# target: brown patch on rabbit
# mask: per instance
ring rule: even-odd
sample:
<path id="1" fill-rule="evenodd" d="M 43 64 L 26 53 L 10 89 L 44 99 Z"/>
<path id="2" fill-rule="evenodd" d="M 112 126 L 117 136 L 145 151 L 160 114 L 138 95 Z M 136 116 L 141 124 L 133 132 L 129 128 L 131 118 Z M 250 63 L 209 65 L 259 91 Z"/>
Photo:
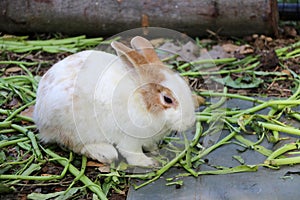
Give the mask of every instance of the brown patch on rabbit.
<path id="1" fill-rule="evenodd" d="M 132 51 L 126 53 L 126 54 L 129 58 L 133 60 L 133 64 L 134 62 L 136 66 L 134 67 L 141 66 L 147 64 L 148 64 L 147 60 L 141 55 L 137 52 L 132 50 Z"/>
<path id="2" fill-rule="evenodd" d="M 159 84 L 153 83 L 149 83 L 142 86 L 139 92 L 140 92 L 143 98 L 146 105 L 146 109 L 152 113 L 157 114 L 168 108 L 174 107 L 172 108 L 176 109 L 178 105 L 178 101 L 175 99 L 171 91 L 167 88 Z"/>
<path id="3" fill-rule="evenodd" d="M 114 41 L 114 42 L 111 43 L 112 47 L 116 50 L 118 55 L 124 62 L 128 64 L 130 63 L 134 66 L 131 67 L 136 67 L 136 68 L 143 65 L 148 64 L 148 61 L 145 59 L 146 58 L 134 50 L 130 48 L 119 42 Z"/>

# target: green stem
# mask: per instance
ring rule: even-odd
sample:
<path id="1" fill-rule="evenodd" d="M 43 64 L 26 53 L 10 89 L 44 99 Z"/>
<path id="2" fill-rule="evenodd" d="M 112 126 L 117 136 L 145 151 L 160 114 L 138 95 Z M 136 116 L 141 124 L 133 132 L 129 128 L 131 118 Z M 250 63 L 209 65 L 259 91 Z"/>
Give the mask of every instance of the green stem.
<path id="1" fill-rule="evenodd" d="M 199 175 L 215 175 L 230 174 L 234 173 L 249 172 L 253 172 L 257 171 L 259 166 L 257 165 L 241 165 L 239 166 L 234 167 L 230 168 L 227 168 L 219 170 L 214 170 L 202 171 L 196 173 Z M 175 178 L 186 177 L 192 175 L 189 173 L 183 173 L 176 175 Z"/>
<path id="2" fill-rule="evenodd" d="M 223 58 L 221 59 L 205 59 L 191 62 L 187 63 L 184 64 L 178 67 L 179 70 L 182 70 L 188 67 L 195 65 L 208 64 L 208 63 L 219 64 L 232 63 L 230 62 L 236 61 L 236 58 Z"/>
<path id="3" fill-rule="evenodd" d="M 289 58 L 299 56 L 300 52 L 300 49 L 295 49 L 295 50 L 290 52 L 286 54 L 286 57 Z M 294 55 L 297 54 L 299 55 Z"/>
<path id="4" fill-rule="evenodd" d="M 86 167 L 87 159 L 87 157 L 83 155 L 82 156 L 82 163 L 80 173 L 77 177 L 76 175 L 76 177 L 69 186 L 67 190 L 66 191 L 66 192 L 70 190 L 75 183 L 79 180 L 80 180 L 80 178 L 84 175 Z"/>
<path id="5" fill-rule="evenodd" d="M 258 170 L 258 166 L 256 165 L 239 165 L 241 166 L 231 167 L 233 168 L 228 168 L 220 170 L 203 171 L 198 172 L 198 175 L 214 175 L 229 174 L 234 173 L 249 172 L 253 172 Z"/>
<path id="6" fill-rule="evenodd" d="M 0 144 L 0 148 L 2 148 L 6 146 L 8 146 L 21 142 L 28 141 L 28 138 L 25 137 L 23 138 L 18 139 L 14 140 L 6 141 L 1 141 Z"/>
<path id="7" fill-rule="evenodd" d="M 250 97 L 237 94 L 224 93 L 212 92 L 208 91 L 204 91 L 204 92 L 197 93 L 201 96 L 218 97 L 222 97 L 233 98 L 249 101 L 256 103 L 262 104 L 263 102 L 264 104 L 264 101 L 254 98 Z"/>
<path id="8" fill-rule="evenodd" d="M 180 163 L 183 168 L 188 172 L 195 177 L 198 177 L 198 173 L 194 171 L 191 167 L 192 166 L 188 166 L 187 162 L 185 162 L 181 161 Z"/>
<path id="9" fill-rule="evenodd" d="M 256 67 L 261 63 L 259 62 L 255 62 L 254 64 L 250 65 L 249 66 L 245 68 L 241 68 L 229 70 L 212 71 L 210 72 L 205 71 L 201 71 L 193 72 L 191 71 L 180 73 L 181 76 L 200 76 L 213 75 L 217 75 L 226 74 L 235 73 L 244 72 L 246 70 L 254 69 Z"/>
<path id="10" fill-rule="evenodd" d="M 217 143 L 206 149 L 201 152 L 196 156 L 195 155 L 192 159 L 192 163 L 193 162 L 200 159 L 208 154 L 220 146 L 224 145 L 225 144 L 236 135 L 236 132 L 231 132 L 231 133 Z"/>
<path id="11" fill-rule="evenodd" d="M 264 163 L 264 164 L 269 165 L 277 166 L 284 165 L 289 165 L 300 164 L 300 156 L 296 156 L 298 157 L 281 158 L 275 159 L 266 160 Z"/>
<path id="12" fill-rule="evenodd" d="M 237 118 L 245 114 L 255 113 L 256 112 L 264 109 L 268 107 L 278 106 L 277 107 L 277 109 L 279 105 L 289 105 L 291 106 L 300 105 L 300 100 L 271 100 L 267 102 L 265 102 L 252 108 L 244 110 L 238 114 L 233 116 L 235 118 Z"/>
<path id="13" fill-rule="evenodd" d="M 59 175 L 42 176 L 32 176 L 16 175 L 1 175 L 0 173 L 0 179 L 6 180 L 5 179 L 22 180 L 28 180 L 41 181 L 45 181 L 57 179 L 59 179 L 63 178 Z"/>
<path id="14" fill-rule="evenodd" d="M 300 114 L 295 112 L 292 112 L 288 113 L 288 115 L 300 121 Z"/>
<path id="15" fill-rule="evenodd" d="M 205 109 L 204 112 L 210 112 L 212 110 L 216 109 L 221 106 L 225 103 L 227 99 L 226 95 L 228 90 L 227 87 L 224 87 L 223 90 L 223 94 L 224 94 L 218 102 L 213 104 Z"/>
<path id="16" fill-rule="evenodd" d="M 151 183 L 160 178 L 160 176 L 170 169 L 173 166 L 181 159 L 185 156 L 187 149 L 184 150 L 176 157 L 160 169 L 155 173 L 155 177 L 139 185 L 134 187 L 136 189 L 138 189 L 147 185 Z"/>
<path id="17" fill-rule="evenodd" d="M 22 175 L 8 175 L 0 174 L 0 179 L 6 180 L 4 179 L 17 180 L 25 180 L 42 181 L 46 181 L 58 179 L 62 179 L 65 175 L 68 169 L 68 167 L 65 167 L 61 174 L 59 175 L 40 176 L 36 176 Z M 63 159 L 68 160 L 66 159 L 61 157 L 61 159 Z M 67 162 L 69 161 L 64 161 Z"/>
<path id="18" fill-rule="evenodd" d="M 290 101 L 297 100 L 298 97 L 300 93 L 300 84 L 299 80 L 296 79 L 295 81 L 297 82 L 297 89 L 295 93 L 286 100 L 286 101 Z M 283 108 L 288 105 L 280 105 L 276 108 L 272 107 L 273 108 L 269 111 L 268 115 L 272 116 L 279 110 L 285 109 Z"/>
<path id="19" fill-rule="evenodd" d="M 289 151 L 295 150 L 300 148 L 300 142 L 296 142 L 296 143 L 285 144 L 285 145 L 281 147 L 276 150 L 270 155 L 269 156 L 267 159 L 268 160 L 274 159 L 283 154 Z"/>
<path id="20" fill-rule="evenodd" d="M 200 122 L 196 122 L 196 129 L 194 137 L 190 145 L 192 147 L 193 147 L 198 143 L 202 133 L 202 129 L 203 130 Z"/>
<path id="21" fill-rule="evenodd" d="M 272 151 L 260 145 L 254 144 L 256 143 L 246 139 L 240 135 L 236 135 L 235 138 L 236 140 L 250 148 L 262 154 L 262 155 L 269 156 L 272 154 Z"/>
<path id="22" fill-rule="evenodd" d="M 21 64 L 29 66 L 37 65 L 39 63 L 37 62 L 30 62 L 16 61 L 11 60 L 9 61 L 0 61 L 0 64 L 9 64 L 20 65 Z"/>
<path id="23" fill-rule="evenodd" d="M 11 126 L 11 121 L 3 121 L 5 122 L 0 122 L 0 128 L 7 128 Z"/>
<path id="24" fill-rule="evenodd" d="M 189 147 L 187 147 L 177 156 L 164 166 L 155 173 L 155 175 L 152 173 L 145 175 L 147 176 L 142 176 L 148 178 L 152 176 L 154 176 L 155 177 L 133 188 L 138 189 L 155 181 L 156 180 L 163 174 L 167 171 L 178 162 L 186 155 L 188 148 L 194 147 L 198 142 L 201 136 L 202 128 L 200 122 L 197 122 L 196 125 L 196 132 L 194 137 Z M 139 176 L 139 177 L 141 176 L 137 175 L 135 176 Z"/>
<path id="25" fill-rule="evenodd" d="M 212 116 L 209 116 L 201 115 L 201 113 L 200 113 L 196 115 L 196 121 L 198 122 L 202 122 L 202 121 L 206 122 L 210 121 Z"/>
<path id="26" fill-rule="evenodd" d="M 33 161 L 34 160 L 34 156 L 32 154 L 30 157 L 24 160 L 20 161 L 6 162 L 0 165 L 0 167 L 3 167 L 9 165 L 18 165 Z"/>
<path id="27" fill-rule="evenodd" d="M 35 154 L 38 160 L 42 160 L 42 154 L 39 148 L 36 140 L 36 135 L 35 137 L 34 133 L 23 127 L 18 125 L 12 124 L 11 127 L 15 129 L 28 136 L 31 141 L 33 148 Z"/>
<path id="28" fill-rule="evenodd" d="M 83 183 L 102 200 L 106 200 L 107 198 L 105 194 L 103 192 L 100 186 L 91 181 L 87 176 L 83 175 L 82 175 L 79 180 Z M 49 149 L 45 149 L 46 153 L 57 160 L 61 165 L 65 167 L 68 166 L 68 168 L 71 174 L 72 174 L 76 177 L 80 175 L 81 174 L 79 170 L 67 161 L 62 157 L 53 152 Z"/>
<path id="29" fill-rule="evenodd" d="M 32 101 L 22 106 L 11 113 L 4 121 L 5 122 L 9 121 L 13 118 L 19 113 L 28 107 L 34 104 L 35 102 L 36 101 Z"/>
<path id="30" fill-rule="evenodd" d="M 277 125 L 265 122 L 258 122 L 259 125 L 267 129 L 274 131 L 282 132 L 294 135 L 300 136 L 300 130 L 296 128 L 292 127 L 286 126 Z"/>

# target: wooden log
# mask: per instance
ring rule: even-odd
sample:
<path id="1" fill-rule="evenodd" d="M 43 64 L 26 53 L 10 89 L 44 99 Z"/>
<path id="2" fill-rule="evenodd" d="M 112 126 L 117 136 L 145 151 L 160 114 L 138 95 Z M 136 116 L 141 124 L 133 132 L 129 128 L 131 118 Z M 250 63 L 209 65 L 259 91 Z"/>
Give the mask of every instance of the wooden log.
<path id="1" fill-rule="evenodd" d="M 168 1 L 156 0 L 52 0 L 0 0 L 0 31 L 8 33 L 21 33 L 23 34 L 45 32 L 59 32 L 71 35 L 85 34 L 92 36 L 106 36 L 115 34 L 129 29 L 148 26 L 155 27 L 162 27 L 172 29 L 186 33 L 192 36 L 202 36 L 208 34 L 207 29 L 220 35 L 241 36 L 255 33 L 262 34 L 277 34 L 278 13 L 276 0 L 188 0 L 184 1 L 180 0 L 172 0 Z"/>

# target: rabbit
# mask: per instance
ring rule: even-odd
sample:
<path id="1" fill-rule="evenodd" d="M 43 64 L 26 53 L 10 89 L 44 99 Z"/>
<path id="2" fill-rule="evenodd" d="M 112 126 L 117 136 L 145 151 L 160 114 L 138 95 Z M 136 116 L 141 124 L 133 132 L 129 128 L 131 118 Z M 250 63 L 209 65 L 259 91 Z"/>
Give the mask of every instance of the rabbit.
<path id="1" fill-rule="evenodd" d="M 124 157 L 129 165 L 147 167 L 158 166 L 158 162 L 154 159 L 145 155 L 142 150 L 152 151 L 157 149 L 157 143 L 172 131 L 184 131 L 193 126 L 195 122 L 195 114 L 194 101 L 191 90 L 183 78 L 162 63 L 150 42 L 143 37 L 137 36 L 131 40 L 131 48 L 114 40 L 111 45 L 118 55 L 111 54 L 101 51 L 87 50 L 68 56 L 51 67 L 40 80 L 37 91 L 36 102 L 33 118 L 40 133 L 42 143 L 57 143 L 66 147 L 74 152 L 108 164 L 118 159 L 119 154 Z"/>

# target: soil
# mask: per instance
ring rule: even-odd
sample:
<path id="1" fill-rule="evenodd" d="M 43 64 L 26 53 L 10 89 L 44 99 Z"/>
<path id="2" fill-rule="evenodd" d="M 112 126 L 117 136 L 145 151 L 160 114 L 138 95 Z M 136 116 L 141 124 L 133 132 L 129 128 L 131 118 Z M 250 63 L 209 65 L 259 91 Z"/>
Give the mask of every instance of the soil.
<path id="1" fill-rule="evenodd" d="M 287 46 L 294 43 L 300 39 L 298 34 L 295 35 L 295 29 L 282 28 L 287 30 L 282 35 L 277 38 L 272 38 L 264 36 L 254 35 L 239 39 L 225 38 L 213 36 L 209 38 L 212 44 L 222 44 L 235 43 L 238 41 L 249 44 L 254 50 L 253 54 L 257 55 L 261 55 L 260 59 L 261 63 L 258 67 L 261 71 L 274 72 L 282 72 L 287 69 L 292 69 L 295 73 L 300 74 L 300 57 L 293 58 L 285 60 L 279 60 L 274 52 L 274 49 Z M 27 194 L 34 192 L 45 193 L 53 193 L 51 192 L 66 190 L 74 178 L 68 173 L 64 178 L 58 181 L 37 182 L 27 181 L 21 181 L 14 185 L 17 192 L 6 194 L 0 194 L 0 199 L 26 199 Z M 261 87 L 249 89 L 237 89 L 229 88 L 229 93 L 237 93 L 247 95 L 262 95 L 280 97 L 289 97 L 292 93 L 293 81 L 273 81 L 271 77 L 265 76 L 265 79 Z M 39 52 L 34 52 L 31 54 L 18 54 L 10 52 L 1 52 L 1 59 L 8 60 L 16 60 L 45 62 L 48 64 L 44 67 L 34 66 L 29 67 L 30 71 L 35 75 L 42 76 L 53 64 L 69 55 L 69 53 L 50 54 Z M 51 162 L 47 163 L 37 175 L 48 174 L 55 174 L 59 175 L 63 169 L 60 165 L 55 165 Z M 108 199 L 119 200 L 126 199 L 126 194 L 129 187 L 124 187 L 122 192 L 120 194 L 115 191 L 111 191 Z M 87 167 L 86 175 L 93 180 L 97 179 L 98 168 L 93 166 L 91 167 Z M 87 191 L 74 199 L 92 199 L 92 195 L 87 189 Z M 10 108 L 15 104 L 11 101 L 10 104 L 2 105 L 3 108 Z M 11 71 L 6 74 L 8 76 L 21 73 L 16 70 L 16 72 Z M 43 35 L 38 35 L 39 38 L 49 38 L 48 33 Z M 78 160 L 79 165 L 76 167 L 80 168 L 80 156 L 76 156 L 74 160 Z M 56 149 L 56 153 L 58 151 L 62 154 L 68 155 L 65 151 Z M 7 149 L 12 155 L 15 153 L 13 149 Z M 241 54 L 236 54 L 235 57 L 239 58 L 244 56 Z M 0 68 L 6 68 L 6 65 L 2 65 Z M 80 186 L 80 183 L 76 183 L 75 186 Z M 32 38 L 36 38 L 37 36 L 32 36 Z M 235 76 L 239 76 L 237 73 Z"/>

